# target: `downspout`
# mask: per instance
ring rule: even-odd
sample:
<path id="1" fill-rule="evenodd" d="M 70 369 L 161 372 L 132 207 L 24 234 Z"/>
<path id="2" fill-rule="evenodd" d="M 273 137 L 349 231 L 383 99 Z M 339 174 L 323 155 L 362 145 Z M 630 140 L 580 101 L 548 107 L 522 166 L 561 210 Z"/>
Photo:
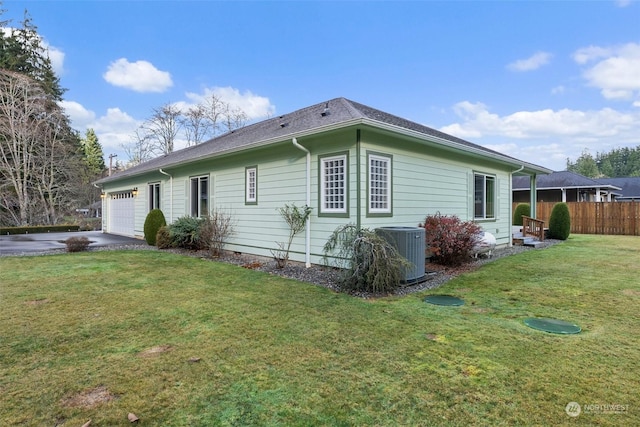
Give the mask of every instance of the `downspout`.
<path id="1" fill-rule="evenodd" d="M 100 211 L 101 217 L 101 229 L 102 233 L 106 233 L 106 224 L 104 223 L 105 213 L 105 197 L 103 197 L 104 190 L 103 187 L 99 186 L 94 183 L 93 182 L 93 186 L 101 190 L 101 197 L 100 195 L 101 201 L 101 213 Z"/>
<path id="2" fill-rule="evenodd" d="M 513 213 L 514 215 L 513 208 L 513 174 L 520 172 L 524 169 L 524 164 L 518 169 L 511 172 L 509 183 L 509 217 L 511 218 L 510 223 L 510 230 L 509 235 L 513 237 L 513 231 L 512 227 L 513 223 Z M 508 245 L 509 247 L 513 246 L 513 238 L 510 238 Z"/>
<path id="3" fill-rule="evenodd" d="M 160 173 L 169 177 L 170 179 L 170 218 L 169 223 L 173 223 L 173 179 L 172 175 L 169 174 L 164 171 L 160 167 L 159 171 Z"/>
<path id="4" fill-rule="evenodd" d="M 311 204 L 311 180 L 310 176 L 311 170 L 311 155 L 310 151 L 298 143 L 295 137 L 292 140 L 293 145 L 306 153 L 306 204 L 308 208 Z M 311 234 L 310 219 L 310 215 L 306 218 L 305 233 L 305 264 L 306 268 L 311 268 L 310 255 Z"/>
<path id="5" fill-rule="evenodd" d="M 356 136 L 356 195 L 356 229 L 359 230 L 361 229 L 361 212 L 362 208 L 361 201 L 361 151 L 361 133 L 360 129 L 357 129 Z"/>

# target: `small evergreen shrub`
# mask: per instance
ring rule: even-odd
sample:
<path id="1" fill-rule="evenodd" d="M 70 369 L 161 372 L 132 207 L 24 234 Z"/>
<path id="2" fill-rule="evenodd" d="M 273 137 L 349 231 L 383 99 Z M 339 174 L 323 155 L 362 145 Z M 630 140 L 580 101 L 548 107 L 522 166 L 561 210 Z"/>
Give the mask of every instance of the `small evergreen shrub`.
<path id="1" fill-rule="evenodd" d="M 65 243 L 67 252 L 79 252 L 87 250 L 88 247 L 91 242 L 87 237 L 81 236 L 83 237 L 70 237 L 63 242 Z"/>
<path id="2" fill-rule="evenodd" d="M 482 232 L 482 228 L 476 224 L 470 221 L 462 221 L 456 215 L 451 216 L 443 215 L 437 213 L 433 215 L 428 215 L 425 219 L 424 225 L 420 223 L 420 226 L 425 228 L 426 247 L 433 255 L 431 259 L 437 263 L 450 266 L 458 266 L 470 260 L 473 248 L 478 241 Z"/>
<path id="3" fill-rule="evenodd" d="M 169 226 L 169 233 L 171 241 L 171 246 L 174 247 L 192 250 L 198 250 L 204 248 L 199 235 L 201 225 L 203 221 L 202 219 L 188 216 L 179 218 Z"/>
<path id="4" fill-rule="evenodd" d="M 522 217 L 525 216 L 530 217 L 531 213 L 531 209 L 529 204 L 525 203 L 522 203 L 517 205 L 514 211 L 513 216 L 513 225 L 519 226 L 523 226 L 523 221 Z"/>
<path id="5" fill-rule="evenodd" d="M 172 242 L 168 226 L 162 226 L 158 231 L 156 237 L 156 246 L 160 249 L 167 249 L 172 247 Z"/>
<path id="6" fill-rule="evenodd" d="M 567 204 L 563 202 L 554 205 L 549 220 L 549 238 L 561 240 L 566 240 L 570 234 L 571 224 L 569 208 Z"/>
<path id="7" fill-rule="evenodd" d="M 364 228 L 358 228 L 354 225 L 348 224 L 337 228 L 332 234 L 323 248 L 325 264 L 329 266 L 331 257 L 334 261 L 334 266 L 342 267 L 342 273 L 339 279 L 339 287 L 345 291 L 362 291 L 376 293 L 388 293 L 400 286 L 405 276 L 406 269 L 410 267 L 410 262 L 400 255 L 394 245 L 370 229 Z"/>
<path id="8" fill-rule="evenodd" d="M 149 245 L 154 246 L 156 245 L 156 238 L 158 231 L 161 227 L 166 225 L 166 221 L 163 212 L 159 209 L 152 209 L 147 215 L 144 224 L 144 236 L 145 240 Z"/>

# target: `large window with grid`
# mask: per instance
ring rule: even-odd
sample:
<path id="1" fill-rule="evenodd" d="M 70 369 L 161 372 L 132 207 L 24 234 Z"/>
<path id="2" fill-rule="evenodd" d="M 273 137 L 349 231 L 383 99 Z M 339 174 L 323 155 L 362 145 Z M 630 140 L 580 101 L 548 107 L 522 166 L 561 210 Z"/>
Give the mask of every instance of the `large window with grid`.
<path id="1" fill-rule="evenodd" d="M 474 173 L 474 219 L 495 219 L 496 179 L 494 176 L 478 173 Z"/>
<path id="2" fill-rule="evenodd" d="M 209 199 L 208 195 L 209 191 L 208 180 L 208 176 L 202 176 L 198 177 L 194 177 L 190 179 L 190 193 L 191 217 L 204 217 L 209 215 Z"/>
<path id="3" fill-rule="evenodd" d="M 149 211 L 156 209 L 160 209 L 160 183 L 150 183 L 148 186 L 148 199 L 149 205 L 148 207 Z"/>
<path id="4" fill-rule="evenodd" d="M 391 214 L 391 178 L 392 174 L 391 167 L 391 157 L 375 154 L 368 154 L 368 213 L 373 214 Z"/>
<path id="5" fill-rule="evenodd" d="M 347 214 L 347 154 L 339 155 L 324 157 L 320 159 L 320 198 L 321 204 L 320 209 L 320 213 L 329 214 Z"/>
<path id="6" fill-rule="evenodd" d="M 257 166 L 254 166 L 245 168 L 245 204 L 257 204 Z"/>

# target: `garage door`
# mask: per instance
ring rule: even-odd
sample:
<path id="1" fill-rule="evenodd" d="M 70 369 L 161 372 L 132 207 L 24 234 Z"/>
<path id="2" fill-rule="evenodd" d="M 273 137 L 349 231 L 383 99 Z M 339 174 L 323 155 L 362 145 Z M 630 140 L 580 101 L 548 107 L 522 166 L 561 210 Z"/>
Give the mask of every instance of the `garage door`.
<path id="1" fill-rule="evenodd" d="M 112 193 L 109 200 L 108 221 L 108 232 L 110 233 L 129 236 L 134 236 L 134 200 L 135 200 L 131 191 L 124 192 Z"/>

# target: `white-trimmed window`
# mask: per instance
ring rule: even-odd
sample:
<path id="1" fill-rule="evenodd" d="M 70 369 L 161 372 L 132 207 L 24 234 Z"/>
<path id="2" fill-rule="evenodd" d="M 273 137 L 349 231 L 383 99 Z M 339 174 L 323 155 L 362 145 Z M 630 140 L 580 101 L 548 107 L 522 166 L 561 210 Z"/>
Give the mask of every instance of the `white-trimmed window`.
<path id="1" fill-rule="evenodd" d="M 149 211 L 156 209 L 160 209 L 160 183 L 150 183 L 148 186 L 148 193 Z"/>
<path id="2" fill-rule="evenodd" d="M 245 204 L 257 204 L 257 166 L 253 166 L 245 168 Z"/>
<path id="3" fill-rule="evenodd" d="M 372 214 L 391 214 L 391 157 L 374 154 L 368 154 L 368 196 L 368 212 Z"/>
<path id="4" fill-rule="evenodd" d="M 199 177 L 194 177 L 190 179 L 190 203 L 191 207 L 190 212 L 192 217 L 204 217 L 209 215 L 208 178 L 207 176 L 201 176 Z"/>
<path id="5" fill-rule="evenodd" d="M 339 155 L 321 158 L 320 162 L 321 176 L 321 195 L 321 205 L 320 212 L 327 214 L 343 214 L 347 213 L 347 154 Z"/>
<path id="6" fill-rule="evenodd" d="M 479 173 L 474 173 L 474 219 L 495 219 L 496 181 L 496 177 Z"/>

